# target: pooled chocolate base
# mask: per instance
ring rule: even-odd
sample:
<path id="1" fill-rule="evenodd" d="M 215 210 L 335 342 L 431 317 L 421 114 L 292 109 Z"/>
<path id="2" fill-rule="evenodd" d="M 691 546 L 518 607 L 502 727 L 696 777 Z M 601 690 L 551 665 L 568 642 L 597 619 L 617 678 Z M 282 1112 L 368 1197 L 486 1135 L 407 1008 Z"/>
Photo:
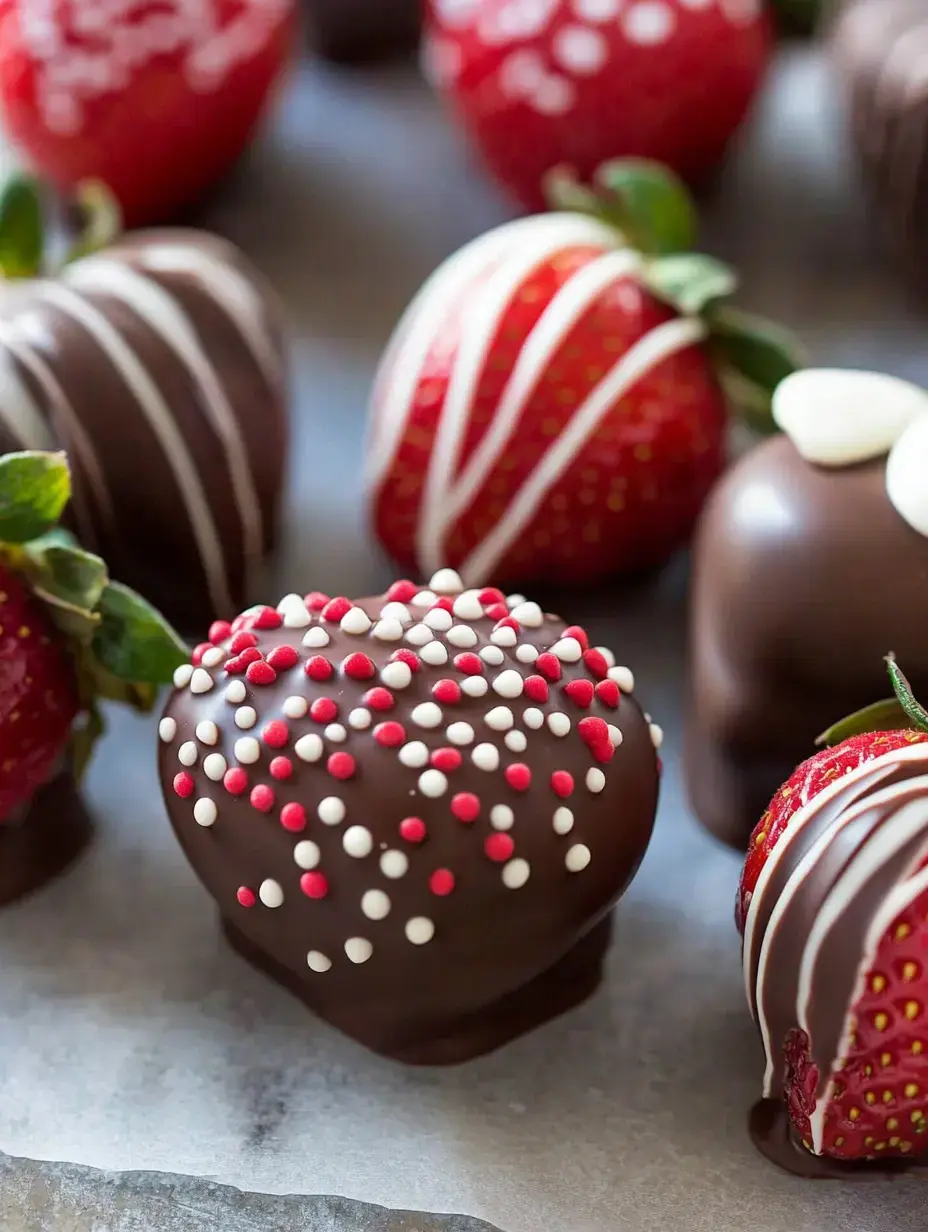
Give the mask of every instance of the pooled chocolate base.
<path id="1" fill-rule="evenodd" d="M 409 1022 L 401 1033 L 384 1034 L 369 1006 L 360 1003 L 342 1008 L 326 1003 L 309 981 L 301 981 L 248 940 L 228 919 L 221 920 L 224 934 L 234 950 L 264 974 L 270 976 L 333 1025 L 375 1053 L 405 1064 L 416 1066 L 443 1066 L 460 1064 L 490 1052 L 574 1008 L 592 995 L 602 981 L 604 959 L 612 938 L 612 913 L 579 940 L 559 962 L 522 987 L 475 1012 L 453 1019 Z"/>
<path id="2" fill-rule="evenodd" d="M 748 1129 L 753 1143 L 762 1155 L 782 1169 L 803 1179 L 852 1181 L 859 1182 L 894 1179 L 913 1172 L 924 1173 L 926 1166 L 925 1156 L 909 1159 L 896 1157 L 877 1161 L 848 1161 L 811 1154 L 797 1139 L 789 1120 L 785 1106 L 780 1100 L 764 1099 L 754 1105 L 749 1115 Z"/>
<path id="3" fill-rule="evenodd" d="M 6 905 L 36 890 L 61 873 L 82 853 L 92 834 L 91 822 L 68 774 L 62 773 L 39 791 L 30 804 L 17 819 L 0 824 L 0 906 Z"/>

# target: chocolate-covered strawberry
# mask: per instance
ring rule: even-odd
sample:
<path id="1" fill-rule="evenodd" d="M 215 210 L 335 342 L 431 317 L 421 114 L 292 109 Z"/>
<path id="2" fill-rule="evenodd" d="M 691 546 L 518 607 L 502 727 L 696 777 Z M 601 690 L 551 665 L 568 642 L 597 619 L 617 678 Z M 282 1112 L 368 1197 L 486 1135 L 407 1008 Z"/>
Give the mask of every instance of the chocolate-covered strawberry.
<path id="1" fill-rule="evenodd" d="M 597 985 L 610 935 L 610 910 L 637 868 L 650 836 L 657 798 L 659 734 L 630 695 L 633 677 L 580 629 L 542 612 L 538 605 L 492 588 L 464 590 L 456 573 L 442 569 L 427 587 L 399 581 L 383 596 L 355 601 L 311 593 L 245 613 L 230 625 L 219 621 L 179 672 L 160 727 L 160 775 L 171 820 L 187 855 L 217 903 L 232 943 L 330 1022 L 375 1051 L 412 1063 L 453 1063 L 489 1050 L 582 1000 Z"/>
<path id="2" fill-rule="evenodd" d="M 735 910 L 742 934 L 746 991 L 766 1051 L 765 1103 L 754 1110 L 752 1128 L 759 1146 L 785 1168 L 810 1176 L 842 1173 L 845 1165 L 910 1160 L 928 1148 L 928 786 L 928 714 L 918 705 L 894 660 L 889 661 L 897 698 L 868 709 L 832 729 L 822 740 L 833 745 L 803 764 L 774 798 L 753 835 Z"/>
<path id="3" fill-rule="evenodd" d="M 70 476 L 64 454 L 22 453 L 0 456 L 0 903 L 16 897 L 61 869 L 78 850 L 87 834 L 86 820 L 64 783 L 55 782 L 70 769 L 78 777 L 103 726 L 97 704 L 100 699 L 120 700 L 144 709 L 152 703 L 156 685 L 167 681 L 185 653 L 183 645 L 152 608 L 134 592 L 110 580 L 102 560 L 82 550 L 56 525 L 70 495 Z"/>

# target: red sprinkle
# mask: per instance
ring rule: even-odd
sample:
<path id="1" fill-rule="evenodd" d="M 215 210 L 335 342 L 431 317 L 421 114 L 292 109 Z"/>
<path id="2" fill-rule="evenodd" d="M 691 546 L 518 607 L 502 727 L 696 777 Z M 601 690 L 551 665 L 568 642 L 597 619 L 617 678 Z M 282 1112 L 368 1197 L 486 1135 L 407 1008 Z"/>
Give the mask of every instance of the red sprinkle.
<path id="1" fill-rule="evenodd" d="M 211 624 L 208 635 L 211 643 L 216 644 L 222 643 L 230 637 L 232 633 L 231 625 L 228 621 L 218 620 Z"/>
<path id="2" fill-rule="evenodd" d="M 478 675 L 483 673 L 483 663 L 477 654 L 470 652 L 465 652 L 455 656 L 453 661 L 455 668 L 464 674 L 469 675 Z"/>
<path id="3" fill-rule="evenodd" d="M 430 611 L 440 609 L 450 612 L 453 612 L 453 599 L 448 596 L 442 596 L 433 603 L 428 610 Z"/>
<path id="4" fill-rule="evenodd" d="M 515 845 L 510 835 L 506 833 L 494 833 L 486 838 L 484 845 L 485 852 L 488 858 L 494 862 L 501 863 L 508 861 L 512 855 Z"/>
<path id="5" fill-rule="evenodd" d="M 255 892 L 247 886 L 242 886 L 238 888 L 236 895 L 238 903 L 243 907 L 247 908 L 251 908 L 255 906 L 257 899 Z"/>
<path id="6" fill-rule="evenodd" d="M 608 740 L 608 726 L 604 720 L 597 717 L 589 716 L 580 720 L 576 728 L 581 738 L 588 746 L 603 740 Z"/>
<path id="7" fill-rule="evenodd" d="M 495 604 L 501 604 L 505 603 L 505 597 L 501 590 L 494 587 L 486 587 L 479 592 L 478 597 L 479 602 L 484 606 Z"/>
<path id="8" fill-rule="evenodd" d="M 191 663 L 195 666 L 199 666 L 206 651 L 214 648 L 212 642 L 205 642 L 197 645 L 193 650 L 191 656 Z"/>
<path id="9" fill-rule="evenodd" d="M 443 747 L 432 751 L 430 758 L 431 766 L 444 772 L 450 772 L 459 768 L 462 761 L 461 753 L 456 749 L 449 747 Z"/>
<path id="10" fill-rule="evenodd" d="M 309 714 L 311 719 L 317 722 L 324 723 L 329 723 L 335 720 L 338 714 L 338 705 L 332 698 L 317 698 L 310 707 Z"/>
<path id="11" fill-rule="evenodd" d="M 332 622 L 340 622 L 351 608 L 352 604 L 347 598 L 340 596 L 330 600 L 322 610 L 322 616 L 324 620 Z"/>
<path id="12" fill-rule="evenodd" d="M 237 655 L 248 648 L 257 647 L 257 638 L 251 631 L 241 630 L 234 635 L 230 643 L 229 648 L 230 653 Z"/>
<path id="13" fill-rule="evenodd" d="M 327 896 L 329 889 L 327 878 L 322 872 L 312 871 L 303 874 L 300 879 L 300 886 L 303 893 L 312 899 L 322 899 Z"/>
<path id="14" fill-rule="evenodd" d="M 530 787 L 532 775 L 529 767 L 523 763 L 513 763 L 505 769 L 505 778 L 509 785 L 518 791 L 525 791 Z"/>
<path id="15" fill-rule="evenodd" d="M 579 626 L 568 626 L 562 635 L 563 638 L 572 638 L 578 642 L 584 651 L 589 650 L 589 639 L 585 630 Z"/>
<path id="16" fill-rule="evenodd" d="M 457 794 L 452 798 L 451 805 L 452 814 L 460 821 L 464 823 L 472 823 L 479 817 L 481 807 L 479 798 L 476 794 L 468 792 L 462 792 Z"/>
<path id="17" fill-rule="evenodd" d="M 564 692 L 574 704 L 583 709 L 587 709 L 592 702 L 594 695 L 594 687 L 591 681 L 584 679 L 577 679 L 569 682 L 564 686 Z"/>
<path id="18" fill-rule="evenodd" d="M 312 657 L 307 661 L 304 669 L 307 676 L 311 679 L 317 682 L 322 682 L 330 679 L 334 671 L 332 664 L 323 656 L 317 655 Z"/>
<path id="19" fill-rule="evenodd" d="M 280 822 L 285 829 L 292 832 L 299 832 L 306 828 L 307 822 L 307 815 L 303 806 L 295 802 L 290 802 L 283 806 L 280 813 Z"/>
<path id="20" fill-rule="evenodd" d="M 546 702 L 549 697 L 549 691 L 548 684 L 542 676 L 533 675 L 526 678 L 524 682 L 524 695 L 531 700 L 538 702 Z"/>
<path id="21" fill-rule="evenodd" d="M 508 616 L 508 606 L 504 603 L 493 603 L 484 610 L 487 617 L 494 620 L 498 620 Z"/>
<path id="22" fill-rule="evenodd" d="M 187 771 L 182 771 L 175 776 L 173 782 L 174 792 L 181 798 L 185 799 L 190 797 L 193 793 L 195 789 L 195 784 L 191 775 Z"/>
<path id="23" fill-rule="evenodd" d="M 572 775 L 568 771 L 559 770 L 552 773 L 551 778 L 551 785 L 555 793 L 562 798 L 566 798 L 571 795 L 574 789 L 574 780 Z"/>
<path id="24" fill-rule="evenodd" d="M 311 592 L 304 596 L 304 601 L 309 611 L 318 613 L 322 611 L 330 601 L 330 597 L 322 592 Z"/>
<path id="25" fill-rule="evenodd" d="M 292 776 L 293 770 L 293 764 L 289 758 L 283 756 L 279 756 L 272 759 L 269 768 L 270 773 L 276 780 L 281 781 L 287 780 Z"/>
<path id="26" fill-rule="evenodd" d="M 391 661 L 395 661 L 405 663 L 410 669 L 414 673 L 418 672 L 420 665 L 420 661 L 415 652 L 407 648 L 400 648 L 391 654 Z"/>
<path id="27" fill-rule="evenodd" d="M 248 618 L 247 613 L 241 613 L 232 620 L 231 626 L 233 634 L 236 633 L 244 627 Z"/>
<path id="28" fill-rule="evenodd" d="M 407 579 L 401 579 L 394 582 L 389 588 L 386 593 L 386 600 L 393 602 L 407 603 L 419 592 L 419 587 L 413 582 Z"/>
<path id="29" fill-rule="evenodd" d="M 262 738 L 269 747 L 277 749 L 285 747 L 289 739 L 289 730 L 286 723 L 282 720 L 272 720 L 263 728 Z"/>
<path id="30" fill-rule="evenodd" d="M 434 871 L 431 875 L 429 881 L 429 886 L 432 893 L 437 896 L 443 897 L 448 895 L 455 889 L 455 878 L 452 872 L 445 868 L 441 868 Z"/>
<path id="31" fill-rule="evenodd" d="M 285 671 L 295 666 L 299 660 L 298 651 L 292 645 L 284 644 L 276 647 L 267 655 L 267 661 L 275 671 Z"/>
<path id="32" fill-rule="evenodd" d="M 613 758 L 616 750 L 609 739 L 598 742 L 591 746 L 591 751 L 596 760 L 602 763 L 609 763 Z"/>
<path id="33" fill-rule="evenodd" d="M 355 652 L 347 657 L 342 664 L 342 669 L 347 676 L 356 680 L 366 680 L 372 678 L 376 671 L 373 661 L 366 655 L 360 652 Z"/>
<path id="34" fill-rule="evenodd" d="M 517 633 L 521 631 L 521 626 L 518 620 L 509 615 L 499 619 L 494 626 L 494 632 L 503 628 L 509 628 L 513 630 Z"/>
<path id="35" fill-rule="evenodd" d="M 417 844 L 422 842 L 426 838 L 427 832 L 427 828 L 424 821 L 416 817 L 407 817 L 399 824 L 399 832 L 402 838 L 408 842 Z"/>
<path id="36" fill-rule="evenodd" d="M 272 684 L 277 680 L 277 675 L 273 667 L 267 662 L 263 660 L 258 660 L 249 664 L 245 674 L 248 682 L 254 685 L 265 686 Z"/>
<path id="37" fill-rule="evenodd" d="M 583 655 L 583 661 L 589 672 L 600 681 L 607 676 L 608 670 L 608 664 L 601 651 L 594 649 L 586 649 Z"/>
<path id="38" fill-rule="evenodd" d="M 227 791 L 231 794 L 237 796 L 242 795 L 247 788 L 248 782 L 247 775 L 244 769 L 237 767 L 227 770 L 223 779 L 223 783 Z"/>
<path id="39" fill-rule="evenodd" d="M 279 628 L 282 624 L 282 618 L 276 610 L 266 606 L 259 609 L 251 620 L 252 627 L 261 630 L 270 630 Z"/>
<path id="40" fill-rule="evenodd" d="M 438 681 L 432 688 L 432 694 L 436 701 L 445 704 L 453 704 L 459 702 L 461 698 L 461 690 L 459 685 L 455 681 L 446 678 Z"/>
<path id="41" fill-rule="evenodd" d="M 226 673 L 234 675 L 242 675 L 250 665 L 262 660 L 261 652 L 254 646 L 245 648 L 236 658 L 228 660 L 224 666 Z"/>
<path id="42" fill-rule="evenodd" d="M 373 737 L 381 746 L 389 748 L 397 747 L 405 742 L 406 738 L 405 728 L 399 723 L 394 721 L 387 721 L 374 726 Z"/>
<path id="43" fill-rule="evenodd" d="M 536 669 L 548 680 L 553 682 L 559 680 L 561 676 L 561 665 L 556 656 L 549 652 L 540 654 L 535 663 Z"/>
<path id="44" fill-rule="evenodd" d="M 269 786 L 262 784 L 258 784 L 252 790 L 250 794 L 250 802 L 253 807 L 259 811 L 266 813 L 270 812 L 273 808 L 275 804 L 275 795 L 273 789 Z"/>
<path id="45" fill-rule="evenodd" d="M 378 686 L 367 691 L 362 697 L 361 701 L 363 706 L 375 711 L 387 711 L 392 709 L 395 704 L 395 697 L 387 688 Z"/>
<path id="46" fill-rule="evenodd" d="M 340 751 L 332 754 L 328 759 L 327 764 L 328 771 L 335 779 L 345 780 L 353 776 L 356 768 L 354 757 L 346 752 Z"/>
<path id="47" fill-rule="evenodd" d="M 613 709 L 617 709 L 620 704 L 620 691 L 618 686 L 613 680 L 600 680 L 595 687 L 595 695 L 603 704 Z"/>

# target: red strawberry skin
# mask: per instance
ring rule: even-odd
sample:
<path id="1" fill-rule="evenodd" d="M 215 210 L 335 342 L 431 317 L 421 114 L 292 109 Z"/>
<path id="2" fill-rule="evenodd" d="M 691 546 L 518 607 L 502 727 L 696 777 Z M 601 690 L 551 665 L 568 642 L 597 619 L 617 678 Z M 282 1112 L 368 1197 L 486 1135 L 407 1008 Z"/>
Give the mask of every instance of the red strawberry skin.
<path id="1" fill-rule="evenodd" d="M 616 0 L 538 0 L 532 18 L 513 0 L 478 0 L 469 6 L 456 0 L 431 0 L 428 9 L 426 57 L 437 85 L 445 91 L 453 109 L 493 176 L 529 211 L 543 208 L 542 180 L 557 164 L 570 164 L 581 178 L 588 178 L 600 163 L 615 157 L 645 157 L 665 163 L 692 182 L 701 179 L 721 161 L 763 78 L 772 48 L 772 24 L 761 3 L 689 5 L 679 0 L 621 4 Z"/>
<path id="2" fill-rule="evenodd" d="M 50 627 L 17 578 L 0 566 L 0 826 L 53 775 L 67 744 L 78 705 L 73 673 L 67 657 L 54 641 Z"/>
<path id="3" fill-rule="evenodd" d="M 292 0 L 265 5 L 264 18 L 254 0 L 204 0 L 198 34 L 175 0 L 165 5 L 130 5 L 112 39 L 105 29 L 91 27 L 83 0 L 53 0 L 50 24 L 39 41 L 25 27 L 28 6 L 21 0 L 0 0 L 0 106 L 11 138 L 38 172 L 64 190 L 87 178 L 104 181 L 119 200 L 129 227 L 166 220 L 195 201 L 228 171 L 246 147 L 288 53 L 292 29 Z M 223 37 L 240 39 L 241 51 L 229 71 L 215 66 L 233 44 L 222 45 Z M 80 84 L 75 88 L 58 89 L 55 74 L 81 82 L 102 77 L 107 87 Z M 194 69 L 198 47 L 204 62 L 199 76 Z M 132 59 L 125 64 L 122 46 L 132 48 Z M 159 36 L 165 52 L 150 51 Z"/>

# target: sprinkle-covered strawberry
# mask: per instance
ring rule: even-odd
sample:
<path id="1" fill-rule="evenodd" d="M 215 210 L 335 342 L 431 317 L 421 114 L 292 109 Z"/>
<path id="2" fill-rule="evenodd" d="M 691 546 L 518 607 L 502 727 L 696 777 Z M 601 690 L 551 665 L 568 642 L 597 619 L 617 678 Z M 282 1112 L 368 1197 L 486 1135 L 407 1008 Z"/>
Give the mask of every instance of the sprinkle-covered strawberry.
<path id="1" fill-rule="evenodd" d="M 596 193 L 558 172 L 548 186 L 561 211 L 510 223 L 477 239 L 448 260 L 426 283 L 396 331 L 382 362 L 373 397 L 368 474 L 371 515 L 377 534 L 393 558 L 424 576 L 443 566 L 456 567 L 468 585 L 482 585 L 493 577 L 520 584 L 556 576 L 560 582 L 583 582 L 660 565 L 686 540 L 708 492 L 724 465 L 729 404 L 769 428 L 769 394 L 798 361 L 793 340 L 725 303 L 737 285 L 732 272 L 711 258 L 691 253 L 696 227 L 693 205 L 681 183 L 653 164 L 623 162 L 601 168 Z"/>

